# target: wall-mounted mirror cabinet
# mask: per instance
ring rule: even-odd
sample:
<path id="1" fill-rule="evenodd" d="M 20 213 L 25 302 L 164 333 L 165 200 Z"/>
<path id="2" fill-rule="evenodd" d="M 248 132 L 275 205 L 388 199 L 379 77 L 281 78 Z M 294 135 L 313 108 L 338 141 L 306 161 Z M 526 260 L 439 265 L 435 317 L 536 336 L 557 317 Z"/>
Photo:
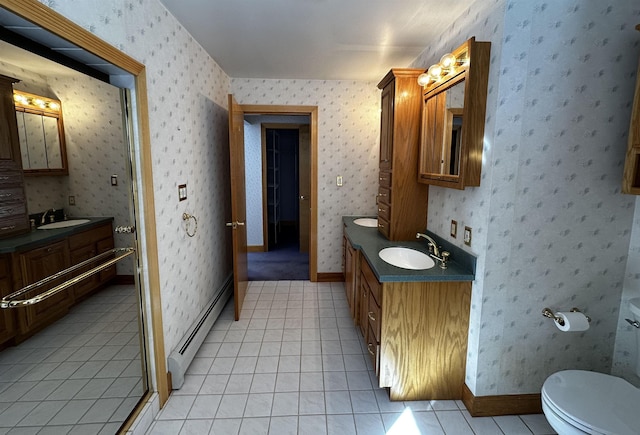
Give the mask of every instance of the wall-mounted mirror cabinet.
<path id="1" fill-rule="evenodd" d="M 461 189 L 470 186 L 479 186 L 481 174 L 486 101 L 490 55 L 490 42 L 478 42 L 472 37 L 454 51 L 443 56 L 439 64 L 434 65 L 418 80 L 423 86 L 423 108 L 418 180 L 423 183 Z"/>
<path id="2" fill-rule="evenodd" d="M 43 175 L 68 175 L 67 159 L 61 105 L 60 101 L 20 91 L 14 90 L 14 101 L 22 161 L 23 171 L 26 176 Z"/>

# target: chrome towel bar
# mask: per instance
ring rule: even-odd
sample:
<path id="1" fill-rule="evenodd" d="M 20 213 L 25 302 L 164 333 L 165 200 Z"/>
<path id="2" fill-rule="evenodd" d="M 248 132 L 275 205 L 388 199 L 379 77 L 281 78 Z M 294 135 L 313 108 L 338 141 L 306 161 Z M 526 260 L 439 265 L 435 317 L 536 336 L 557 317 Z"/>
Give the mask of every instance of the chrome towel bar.
<path id="1" fill-rule="evenodd" d="M 134 253 L 136 248 L 128 247 L 126 248 L 114 248 L 61 271 L 42 279 L 4 297 L 0 301 L 0 308 L 5 309 L 32 305 L 42 301 L 89 277 L 106 269 L 122 259 Z M 115 254 L 120 254 L 104 263 L 35 296 L 29 299 L 17 300 L 16 299 L 28 292 L 40 287 L 52 281 L 97 261 L 109 257 Z"/>

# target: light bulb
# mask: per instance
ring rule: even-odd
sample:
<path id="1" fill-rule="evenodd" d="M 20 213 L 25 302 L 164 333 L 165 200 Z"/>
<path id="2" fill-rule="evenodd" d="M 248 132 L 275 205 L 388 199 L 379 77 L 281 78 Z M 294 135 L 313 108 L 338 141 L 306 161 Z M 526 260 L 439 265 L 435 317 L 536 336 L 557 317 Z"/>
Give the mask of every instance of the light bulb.
<path id="1" fill-rule="evenodd" d="M 53 110 L 58 110 L 59 108 L 58 104 L 53 102 L 50 102 L 48 105 L 49 108 Z"/>
<path id="2" fill-rule="evenodd" d="M 434 80 L 438 80 L 442 72 L 442 68 L 439 64 L 435 64 L 431 66 L 430 66 L 427 73 Z"/>
<path id="3" fill-rule="evenodd" d="M 423 73 L 418 76 L 417 81 L 420 86 L 425 86 L 430 82 L 430 78 L 428 74 L 427 73 Z"/>
<path id="4" fill-rule="evenodd" d="M 457 58 L 451 53 L 446 53 L 440 60 L 440 64 L 444 70 L 449 70 L 454 67 L 455 67 Z"/>

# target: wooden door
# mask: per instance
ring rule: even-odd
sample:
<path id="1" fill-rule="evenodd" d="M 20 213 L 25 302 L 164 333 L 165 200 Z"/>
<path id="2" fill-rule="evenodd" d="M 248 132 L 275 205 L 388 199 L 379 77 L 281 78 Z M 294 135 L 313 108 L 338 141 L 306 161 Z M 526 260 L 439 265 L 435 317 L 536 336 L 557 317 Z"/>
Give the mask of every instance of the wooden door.
<path id="1" fill-rule="evenodd" d="M 300 252 L 309 252 L 310 236 L 310 193 L 311 189 L 310 170 L 310 129 L 308 125 L 301 125 L 299 129 L 299 150 L 298 154 L 299 180 L 299 240 Z"/>
<path id="2" fill-rule="evenodd" d="M 243 302 L 248 287 L 247 254 L 246 211 L 245 174 L 244 141 L 244 113 L 241 106 L 236 101 L 231 93 L 228 97 L 229 115 L 229 140 L 230 158 L 231 204 L 232 211 L 231 222 L 227 223 L 232 229 L 234 288 L 235 320 L 239 320 Z"/>

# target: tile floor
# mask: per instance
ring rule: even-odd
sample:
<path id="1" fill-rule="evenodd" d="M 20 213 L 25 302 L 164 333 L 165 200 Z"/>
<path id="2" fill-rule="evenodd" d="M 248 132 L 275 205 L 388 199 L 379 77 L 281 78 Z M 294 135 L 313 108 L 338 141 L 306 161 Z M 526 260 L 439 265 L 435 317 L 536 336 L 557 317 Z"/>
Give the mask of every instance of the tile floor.
<path id="1" fill-rule="evenodd" d="M 72 308 L 66 316 L 17 346 L 8 348 L 0 353 L 0 434 L 115 434 L 143 394 L 139 342 L 137 297 L 133 286 L 110 286 Z"/>
<path id="2" fill-rule="evenodd" d="M 536 415 L 472 418 L 459 401 L 390 402 L 385 390 L 375 387 L 375 377 L 362 339 L 349 314 L 342 283 L 312 283 L 308 281 L 255 281 L 250 284 L 239 322 L 233 321 L 233 304 L 231 300 L 213 327 L 188 370 L 183 388 L 174 391 L 148 431 L 148 435 L 175 434 L 252 434 L 332 434 L 347 435 L 351 434 L 454 435 L 475 434 L 479 435 L 554 434 L 543 415 Z"/>

